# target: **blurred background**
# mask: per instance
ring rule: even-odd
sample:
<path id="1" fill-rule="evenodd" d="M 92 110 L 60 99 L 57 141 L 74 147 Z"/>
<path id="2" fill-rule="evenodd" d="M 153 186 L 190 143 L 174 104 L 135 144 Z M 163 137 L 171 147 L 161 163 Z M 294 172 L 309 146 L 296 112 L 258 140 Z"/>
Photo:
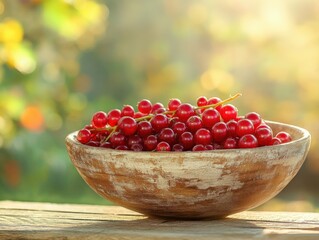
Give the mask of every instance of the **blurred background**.
<path id="1" fill-rule="evenodd" d="M 289 185 L 275 198 L 259 208 L 268 210 L 319 211 L 319 130 L 318 126 L 319 108 L 319 1 L 313 0 L 255 1 L 171 0 L 156 1 L 142 0 L 129 1 L 93 0 L 0 0 L 0 200 L 40 201 L 99 204 L 109 204 L 90 189 L 79 176 L 68 157 L 63 140 L 67 134 L 80 128 L 89 122 L 93 113 L 100 110 L 108 111 L 112 108 L 121 108 L 124 103 L 134 105 L 143 98 L 166 103 L 169 98 L 175 97 L 194 104 L 198 96 L 226 98 L 240 91 L 244 95 L 234 102 L 241 114 L 254 110 L 267 119 L 297 125 L 308 129 L 312 135 L 312 145 L 306 161 L 301 170 Z"/>

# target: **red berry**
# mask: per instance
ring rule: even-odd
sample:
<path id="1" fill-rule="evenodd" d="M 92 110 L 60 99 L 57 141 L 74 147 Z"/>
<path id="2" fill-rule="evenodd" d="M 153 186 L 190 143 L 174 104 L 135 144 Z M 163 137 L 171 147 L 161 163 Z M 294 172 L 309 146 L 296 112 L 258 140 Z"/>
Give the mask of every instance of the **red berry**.
<path id="1" fill-rule="evenodd" d="M 105 142 L 101 144 L 100 147 L 107 148 L 112 148 L 112 146 L 110 142 Z"/>
<path id="2" fill-rule="evenodd" d="M 77 139 L 80 143 L 84 144 L 90 141 L 91 136 L 91 132 L 87 129 L 82 129 L 78 132 L 77 137 Z"/>
<path id="3" fill-rule="evenodd" d="M 117 125 L 118 122 L 121 117 L 121 111 L 118 109 L 114 109 L 110 111 L 109 111 L 108 115 L 109 119 L 108 120 L 108 124 L 113 127 L 113 126 Z"/>
<path id="4" fill-rule="evenodd" d="M 219 111 L 221 116 L 225 122 L 227 122 L 233 119 L 236 119 L 238 111 L 236 107 L 231 104 L 226 104 L 221 107 Z"/>
<path id="5" fill-rule="evenodd" d="M 181 103 L 183 104 L 179 105 L 176 111 L 176 116 L 181 120 L 179 121 L 185 122 L 189 119 L 188 118 L 196 114 L 194 109 L 192 105 L 187 103 Z"/>
<path id="6" fill-rule="evenodd" d="M 124 135 L 122 133 L 118 132 L 114 132 L 111 136 L 109 140 L 112 145 L 113 148 L 117 148 L 115 147 L 122 145 L 126 145 L 126 139 Z"/>
<path id="7" fill-rule="evenodd" d="M 194 145 L 194 138 L 192 133 L 190 132 L 184 132 L 184 134 L 183 132 L 179 138 L 179 143 L 183 146 L 184 150 L 188 150 L 192 149 L 192 148 Z"/>
<path id="8" fill-rule="evenodd" d="M 203 151 L 207 150 L 204 145 L 200 144 L 195 145 L 192 149 L 192 151 Z"/>
<path id="9" fill-rule="evenodd" d="M 179 152 L 184 150 L 183 146 L 180 144 L 174 144 L 172 148 L 173 151 L 175 151 Z"/>
<path id="10" fill-rule="evenodd" d="M 86 145 L 95 147 L 99 147 L 100 146 L 100 142 L 91 140 L 90 141 L 86 143 Z"/>
<path id="11" fill-rule="evenodd" d="M 156 113 L 157 110 L 161 108 L 164 108 L 164 105 L 163 104 L 158 102 L 159 103 L 155 103 L 152 107 L 151 113 Z"/>
<path id="12" fill-rule="evenodd" d="M 138 126 L 136 120 L 134 118 L 127 116 L 123 116 L 118 122 L 118 129 L 126 136 L 134 135 L 137 130 Z"/>
<path id="13" fill-rule="evenodd" d="M 108 116 L 105 112 L 101 111 L 97 112 L 93 115 L 92 121 L 91 121 L 93 126 L 96 128 L 104 128 L 108 122 Z"/>
<path id="14" fill-rule="evenodd" d="M 149 100 L 145 99 L 144 99 L 140 101 L 137 106 L 139 111 L 144 114 L 149 114 L 151 112 L 152 108 L 152 104 Z"/>
<path id="15" fill-rule="evenodd" d="M 207 103 L 207 105 L 217 104 L 217 103 L 221 102 L 221 99 L 217 97 L 213 97 L 209 99 Z M 219 111 L 219 109 L 223 106 L 221 105 L 218 106 L 214 108 Z"/>
<path id="16" fill-rule="evenodd" d="M 162 129 L 168 127 L 169 125 L 168 117 L 166 115 L 162 114 L 158 114 L 154 116 L 150 121 L 153 128 L 156 132 L 158 132 Z"/>
<path id="17" fill-rule="evenodd" d="M 245 118 L 250 120 L 253 123 L 254 127 L 255 128 L 256 128 L 261 124 L 262 120 L 259 114 L 255 112 L 249 112 L 251 113 L 247 113 L 245 116 Z"/>
<path id="18" fill-rule="evenodd" d="M 197 130 L 194 136 L 194 140 L 195 144 L 199 144 L 206 145 L 211 144 L 212 138 L 210 131 L 204 128 L 201 128 Z"/>
<path id="19" fill-rule="evenodd" d="M 208 101 L 206 97 L 204 96 L 202 96 L 198 98 L 197 101 L 197 105 L 198 107 L 205 106 L 207 105 Z"/>
<path id="20" fill-rule="evenodd" d="M 274 145 L 278 145 L 282 143 L 280 139 L 276 137 L 272 138 L 268 145 L 271 145 L 269 146 Z"/>
<path id="21" fill-rule="evenodd" d="M 227 135 L 227 126 L 225 122 L 218 122 L 212 127 L 211 131 L 213 140 L 217 142 L 221 142 L 226 139 Z"/>
<path id="22" fill-rule="evenodd" d="M 187 128 L 185 123 L 181 122 L 177 122 L 173 124 L 172 128 L 174 132 L 175 132 L 177 136 L 179 136 L 186 131 Z"/>
<path id="23" fill-rule="evenodd" d="M 129 150 L 129 148 L 125 145 L 120 145 L 115 148 L 117 150 Z"/>
<path id="24" fill-rule="evenodd" d="M 218 122 L 220 121 L 220 116 L 219 112 L 215 109 L 206 109 L 202 114 L 202 118 L 203 126 L 210 129 L 212 127 Z"/>
<path id="25" fill-rule="evenodd" d="M 166 142 L 162 141 L 163 142 L 159 142 L 156 147 L 156 151 L 170 151 L 171 149 L 170 145 Z"/>
<path id="26" fill-rule="evenodd" d="M 226 123 L 227 127 L 228 136 L 231 137 L 237 137 L 236 128 L 237 130 L 237 124 L 238 124 L 235 120 L 231 120 Z"/>
<path id="27" fill-rule="evenodd" d="M 292 138 L 289 133 L 281 131 L 282 132 L 278 132 L 275 137 L 281 140 L 281 143 L 286 143 L 292 141 Z"/>
<path id="28" fill-rule="evenodd" d="M 174 111 L 178 108 L 181 103 L 181 101 L 179 99 L 175 98 L 171 99 L 170 99 L 168 103 L 168 110 L 173 111 Z"/>
<path id="29" fill-rule="evenodd" d="M 121 111 L 121 116 L 127 116 L 134 117 L 135 110 L 134 109 L 131 105 L 124 105 Z"/>
<path id="30" fill-rule="evenodd" d="M 237 124 L 236 133 L 239 137 L 243 136 L 247 134 L 253 134 L 255 130 L 254 131 L 254 126 L 252 122 L 250 120 L 246 119 L 243 119 L 239 120 Z"/>
<path id="31" fill-rule="evenodd" d="M 133 117 L 136 119 L 146 116 L 146 115 L 140 112 L 135 112 Z"/>
<path id="32" fill-rule="evenodd" d="M 157 137 L 154 135 L 149 135 L 144 141 L 144 146 L 146 150 L 151 151 L 155 149 L 158 143 Z"/>
<path id="33" fill-rule="evenodd" d="M 235 139 L 231 137 L 230 137 L 226 139 L 223 144 L 223 148 L 226 149 L 233 149 L 237 148 L 237 143 L 236 139 Z"/>
<path id="34" fill-rule="evenodd" d="M 258 147 L 258 141 L 256 137 L 254 135 L 250 134 L 247 134 L 243 136 L 239 139 L 238 143 L 238 147 L 241 148 L 254 148 Z"/>
<path id="35" fill-rule="evenodd" d="M 141 136 L 141 137 L 145 137 L 152 134 L 153 133 L 153 129 L 151 123 L 148 121 L 142 121 L 138 123 L 138 125 L 137 134 Z"/>
<path id="36" fill-rule="evenodd" d="M 272 131 L 268 128 L 265 127 L 261 128 L 257 128 L 255 131 L 255 135 L 258 141 L 258 145 L 261 146 L 269 145 L 272 140 L 273 136 Z"/>
<path id="37" fill-rule="evenodd" d="M 200 117 L 195 115 L 196 116 L 193 116 L 189 117 L 187 121 L 186 120 L 186 125 L 190 132 L 194 133 L 199 129 L 201 128 L 203 124 L 202 125 L 202 121 Z"/>
<path id="38" fill-rule="evenodd" d="M 175 135 L 174 131 L 170 128 L 166 128 L 162 129 L 158 135 L 158 137 L 159 141 L 163 141 L 169 143 L 171 146 L 175 141 Z"/>
<path id="39" fill-rule="evenodd" d="M 131 147 L 135 144 L 142 144 L 143 140 L 142 139 L 139 135 L 131 135 L 133 136 L 129 136 L 127 142 L 128 147 L 131 148 L 133 148 Z"/>

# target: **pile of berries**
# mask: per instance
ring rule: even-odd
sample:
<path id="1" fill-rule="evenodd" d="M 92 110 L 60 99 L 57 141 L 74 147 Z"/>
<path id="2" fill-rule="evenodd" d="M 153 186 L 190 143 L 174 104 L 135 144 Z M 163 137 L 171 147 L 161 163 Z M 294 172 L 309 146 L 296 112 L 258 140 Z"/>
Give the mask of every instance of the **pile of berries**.
<path id="1" fill-rule="evenodd" d="M 208 99 L 202 96 L 197 99 L 197 107 L 187 103 L 182 103 L 178 98 L 170 99 L 166 108 L 162 103 L 152 104 L 149 100 L 144 99 L 137 103 L 138 112 L 130 105 L 124 105 L 122 109 L 114 109 L 106 113 L 102 111 L 97 112 L 92 116 L 91 124 L 86 126 L 78 132 L 77 139 L 80 143 L 91 146 L 116 149 L 121 150 L 144 151 L 201 151 L 219 149 L 252 148 L 279 144 L 288 142 L 292 140 L 291 136 L 286 132 L 279 132 L 274 134 L 270 126 L 255 112 L 250 112 L 243 116 L 238 115 L 238 111 L 236 107 L 228 102 L 240 96 L 240 93 L 222 101 L 220 98 L 214 97 Z"/>

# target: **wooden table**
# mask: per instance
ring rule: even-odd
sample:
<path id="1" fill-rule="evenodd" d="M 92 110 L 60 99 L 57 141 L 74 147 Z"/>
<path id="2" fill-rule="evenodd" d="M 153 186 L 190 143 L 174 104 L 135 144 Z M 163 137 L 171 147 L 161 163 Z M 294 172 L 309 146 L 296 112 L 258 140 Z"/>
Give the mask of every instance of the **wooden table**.
<path id="1" fill-rule="evenodd" d="M 198 240 L 205 239 L 221 239 L 225 240 L 236 239 L 313 239 L 319 240 L 319 213 L 281 212 L 248 211 L 229 216 L 228 218 L 221 220 L 190 221 L 170 220 L 149 218 L 121 207 L 113 206 L 76 205 L 64 204 L 36 203 L 4 201 L 0 201 L 0 239 L 39 239 L 43 240 L 48 239 L 78 239 L 76 240 L 85 239 L 106 239 L 110 240 L 125 239 L 158 239 L 194 239 Z"/>

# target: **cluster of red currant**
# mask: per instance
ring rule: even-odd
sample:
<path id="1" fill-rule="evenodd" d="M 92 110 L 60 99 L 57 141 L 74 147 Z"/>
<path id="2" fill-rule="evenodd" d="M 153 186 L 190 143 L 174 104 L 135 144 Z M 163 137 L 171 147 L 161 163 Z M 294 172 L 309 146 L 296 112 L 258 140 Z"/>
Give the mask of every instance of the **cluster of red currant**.
<path id="1" fill-rule="evenodd" d="M 124 105 L 122 110 L 114 109 L 107 113 L 100 111 L 94 114 L 91 123 L 79 131 L 77 135 L 77 140 L 83 144 L 99 147 L 110 148 L 121 150 L 144 151 L 201 151 L 219 149 L 250 148 L 254 148 L 262 146 L 274 145 L 288 142 L 292 140 L 288 132 L 281 132 L 274 134 L 270 126 L 262 119 L 258 113 L 251 112 L 239 117 L 237 108 L 228 102 L 241 95 L 237 94 L 223 101 L 219 98 L 215 97 L 208 99 L 202 96 L 198 98 L 196 107 L 188 103 L 183 103 L 178 99 L 170 99 L 166 109 L 162 103 L 158 103 L 152 104 L 149 100 L 143 99 L 137 104 L 138 110 L 137 113 L 131 105 Z"/>

